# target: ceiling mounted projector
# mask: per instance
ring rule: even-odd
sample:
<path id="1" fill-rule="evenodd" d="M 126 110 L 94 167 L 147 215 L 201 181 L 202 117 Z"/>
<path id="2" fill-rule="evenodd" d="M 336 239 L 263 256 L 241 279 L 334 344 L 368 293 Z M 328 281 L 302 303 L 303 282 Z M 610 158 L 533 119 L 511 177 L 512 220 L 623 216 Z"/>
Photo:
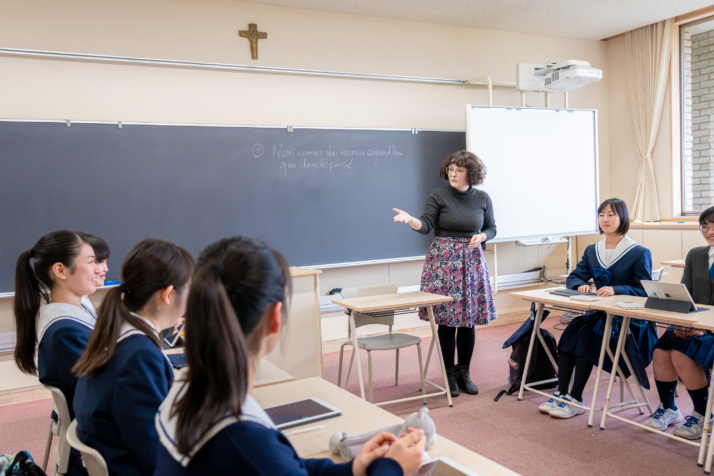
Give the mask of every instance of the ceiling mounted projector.
<path id="1" fill-rule="evenodd" d="M 517 64 L 517 89 L 523 91 L 535 91 L 556 92 L 571 91 L 602 79 L 602 73 L 600 69 L 591 67 L 589 62 L 576 60 L 564 61 L 566 62 L 543 64 L 531 64 L 521 63 Z"/>

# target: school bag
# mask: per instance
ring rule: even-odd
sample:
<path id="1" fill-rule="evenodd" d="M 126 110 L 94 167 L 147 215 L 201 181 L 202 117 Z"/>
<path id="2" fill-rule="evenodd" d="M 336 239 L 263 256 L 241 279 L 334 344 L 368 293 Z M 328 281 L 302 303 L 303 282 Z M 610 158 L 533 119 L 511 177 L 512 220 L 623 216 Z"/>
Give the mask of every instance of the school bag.
<path id="1" fill-rule="evenodd" d="M 535 304 L 532 303 L 530 316 L 519 329 L 504 342 L 503 348 L 513 347 L 508 361 L 509 367 L 509 374 L 508 381 L 511 386 L 508 390 L 499 393 L 496 400 L 504 393 L 510 395 L 520 389 L 523 378 L 524 369 L 535 317 Z M 526 383 L 542 381 L 557 378 L 557 373 L 541 344 L 540 340 L 536 338 L 529 368 L 526 377 Z M 556 362 L 558 358 L 556 340 L 552 333 L 544 329 L 538 329 L 548 349 Z M 532 387 L 540 390 L 553 388 L 557 386 L 557 381 L 549 382 Z M 543 314 L 542 322 L 546 319 L 550 312 L 546 310 Z"/>
<path id="2" fill-rule="evenodd" d="M 0 456 L 0 476 L 47 476 L 45 472 L 35 463 L 30 455 L 28 451 L 21 451 L 14 455 L 4 455 Z"/>

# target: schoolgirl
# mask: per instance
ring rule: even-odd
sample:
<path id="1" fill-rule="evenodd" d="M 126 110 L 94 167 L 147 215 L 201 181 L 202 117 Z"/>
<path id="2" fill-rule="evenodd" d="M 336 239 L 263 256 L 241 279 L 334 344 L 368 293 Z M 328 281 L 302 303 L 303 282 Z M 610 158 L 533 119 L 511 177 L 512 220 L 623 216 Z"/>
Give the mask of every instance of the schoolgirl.
<path id="1" fill-rule="evenodd" d="M 692 440 L 698 439 L 702 436 L 708 396 L 707 379 L 707 372 L 711 369 L 714 358 L 714 334 L 698 330 L 670 326 L 656 344 L 654 352 L 653 363 L 655 382 L 660 400 L 659 406 L 652 417 L 646 422 L 647 426 L 663 431 L 670 425 L 681 422 L 684 418 L 675 404 L 674 394 L 679 377 L 692 399 L 694 409 L 691 415 L 687 416 L 684 424 L 673 431 L 675 435 Z M 714 206 L 702 211 L 699 217 L 700 229 L 708 245 L 694 248 L 687 254 L 682 280 L 696 303 L 707 305 L 714 305 Z"/>
<path id="2" fill-rule="evenodd" d="M 192 283 L 186 313 L 186 344 L 187 368 L 180 371 L 157 416 L 156 425 L 161 442 L 156 475 L 234 474 L 237 470 L 241 475 L 386 475 L 414 474 L 421 461 L 425 439 L 420 429 L 397 440 L 393 435 L 382 433 L 371 439 L 353 461 L 339 465 L 327 459 L 301 459 L 250 393 L 258 362 L 277 345 L 286 320 L 290 282 L 287 262 L 281 255 L 264 244 L 247 238 L 235 237 L 212 244 L 201 253 Z"/>
<path id="3" fill-rule="evenodd" d="M 106 242 L 101 238 L 95 235 L 84 232 L 78 232 L 82 239 L 91 245 L 95 255 L 95 265 L 98 269 L 98 273 L 96 277 L 96 287 L 98 288 L 105 285 L 104 284 L 108 270 L 108 260 L 110 256 L 110 249 Z M 96 320 L 97 314 L 93 305 L 88 296 L 83 296 L 81 303 L 81 306 Z"/>
<path id="4" fill-rule="evenodd" d="M 650 280 L 652 263 L 651 252 L 626 236 L 629 226 L 629 215 L 625 201 L 613 198 L 604 201 L 598 208 L 598 220 L 600 232 L 604 237 L 601 241 L 586 248 L 582 259 L 566 281 L 567 288 L 589 293 L 591 287 L 588 281 L 593 280 L 598 296 L 627 295 L 645 296 L 641 280 Z M 606 316 L 603 311 L 593 311 L 570 322 L 561 336 L 558 346 L 558 391 L 553 394 L 568 402 L 574 402 L 582 405 L 583 391 L 593 368 L 598 363 Z M 652 359 L 652 350 L 657 339 L 656 324 L 638 320 L 632 320 L 625 347 L 625 351 L 642 386 L 649 389 L 649 383 L 645 371 Z M 583 409 L 551 399 L 539 406 L 539 411 L 556 418 L 569 418 L 584 413 Z M 609 340 L 610 345 L 614 350 L 619 336 L 621 319 L 616 317 Z M 611 359 L 605 358 L 604 371 L 613 372 Z M 622 359 L 618 365 L 627 374 L 627 368 Z"/>
<path id="5" fill-rule="evenodd" d="M 161 349 L 159 332 L 174 326 L 184 313 L 189 282 L 193 269 L 194 260 L 186 250 L 171 243 L 149 238 L 137 244 L 127 255 L 122 265 L 121 276 L 122 284 L 108 292 L 99 310 L 97 321 L 97 331 L 92 334 L 86 350 L 73 369 L 79 377 L 74 405 L 78 427 L 82 441 L 102 454 L 112 475 L 151 475 L 156 466 L 158 439 L 154 426 L 154 415 L 166 395 L 174 374 L 171 365 Z"/>

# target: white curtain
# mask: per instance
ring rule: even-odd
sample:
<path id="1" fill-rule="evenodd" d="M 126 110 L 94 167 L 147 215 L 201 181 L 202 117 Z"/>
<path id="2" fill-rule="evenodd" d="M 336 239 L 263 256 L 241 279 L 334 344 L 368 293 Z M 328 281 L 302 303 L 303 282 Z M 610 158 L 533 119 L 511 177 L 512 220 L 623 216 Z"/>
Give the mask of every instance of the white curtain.
<path id="1" fill-rule="evenodd" d="M 660 217 L 658 196 L 652 158 L 651 154 L 654 148 L 659 127 L 669 71 L 673 18 L 625 33 L 625 38 L 630 109 L 636 137 L 636 145 L 640 163 L 634 207 L 631 214 L 635 220 L 644 222 L 659 221 Z"/>

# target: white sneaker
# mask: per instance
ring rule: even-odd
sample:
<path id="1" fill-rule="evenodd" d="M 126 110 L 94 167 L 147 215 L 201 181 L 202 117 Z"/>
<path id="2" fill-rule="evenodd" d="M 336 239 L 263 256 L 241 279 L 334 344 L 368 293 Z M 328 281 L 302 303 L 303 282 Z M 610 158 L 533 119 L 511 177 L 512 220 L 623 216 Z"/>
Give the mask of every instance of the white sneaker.
<path id="1" fill-rule="evenodd" d="M 559 402 L 552 398 L 546 402 L 542 403 L 538 408 L 538 409 L 541 413 L 548 414 L 551 410 L 555 409 L 557 405 Z M 560 397 L 560 394 L 557 390 L 553 395 L 553 396 L 558 397 Z"/>
<path id="2" fill-rule="evenodd" d="M 701 438 L 703 432 L 704 416 L 693 410 L 692 415 L 687 417 L 684 424 L 674 430 L 673 434 L 680 437 L 691 440 L 695 440 Z"/>
<path id="3" fill-rule="evenodd" d="M 664 431 L 672 424 L 678 423 L 682 421 L 683 417 L 681 413 L 678 409 L 674 410 L 670 409 L 664 409 L 661 402 L 658 407 L 658 408 L 650 419 L 644 424 L 647 426 L 656 429 L 660 431 Z"/>
<path id="4" fill-rule="evenodd" d="M 578 415 L 583 414 L 585 410 L 568 404 L 563 402 L 558 402 L 555 408 L 549 412 L 550 416 L 555 418 L 564 419 L 571 418 Z M 564 400 L 582 405 L 582 401 L 575 400 L 574 398 L 568 395 L 562 397 Z"/>

